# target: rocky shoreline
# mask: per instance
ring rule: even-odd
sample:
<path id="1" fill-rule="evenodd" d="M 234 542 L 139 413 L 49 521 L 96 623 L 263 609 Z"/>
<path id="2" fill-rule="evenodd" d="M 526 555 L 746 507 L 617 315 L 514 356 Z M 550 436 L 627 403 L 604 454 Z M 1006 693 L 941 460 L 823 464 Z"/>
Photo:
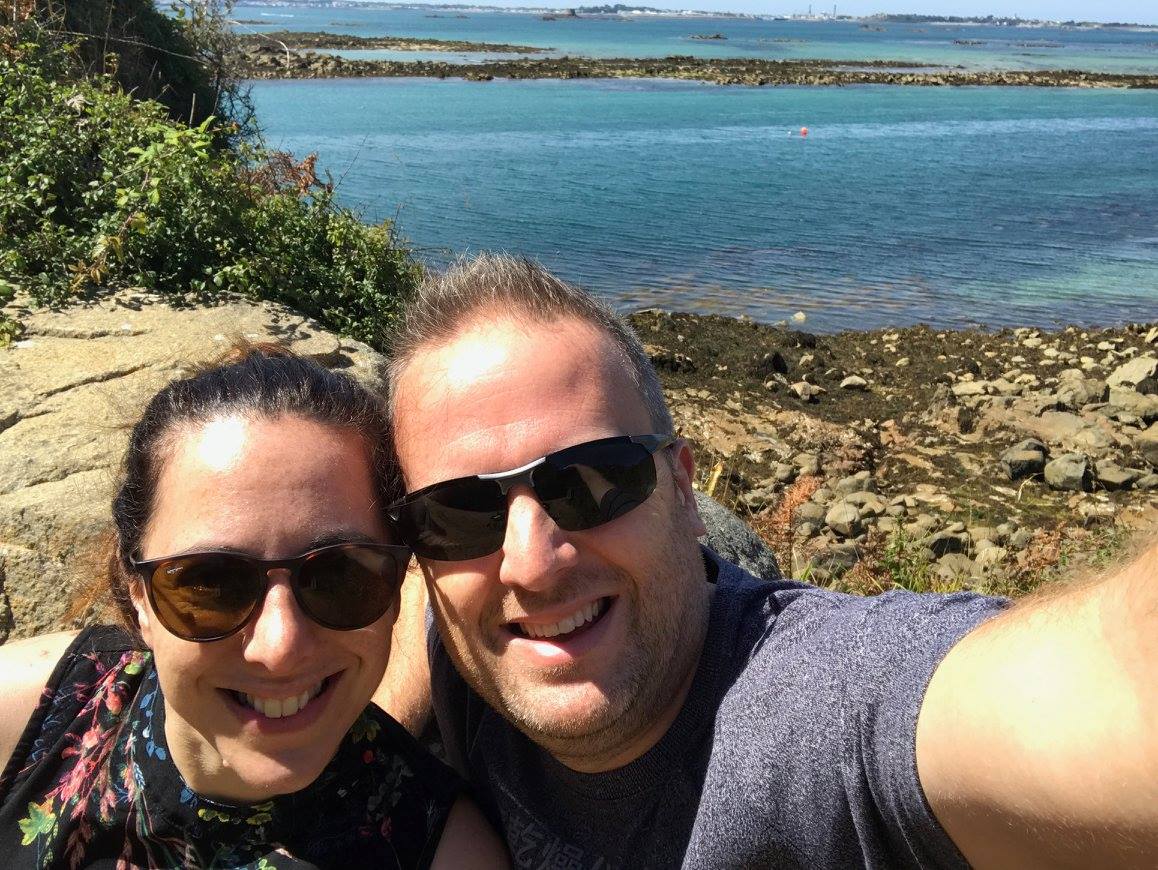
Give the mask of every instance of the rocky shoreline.
<path id="1" fill-rule="evenodd" d="M 920 327 L 820 335 L 733 319 L 647 311 L 632 318 L 665 382 L 678 426 L 697 448 L 701 489 L 746 516 L 776 550 L 784 572 L 855 591 L 879 591 L 898 583 L 934 589 L 972 588 L 1016 595 L 1042 582 L 1043 573 L 1071 555 L 1124 548 L 1132 535 L 1158 533 L 1158 323 L 1103 329 L 948 331 Z"/>
<path id="2" fill-rule="evenodd" d="M 659 78 L 693 80 L 725 85 L 797 85 L 828 86 L 875 84 L 922 86 L 1024 86 L 1104 88 L 1158 88 L 1158 75 L 1113 74 L 1069 70 L 975 71 L 958 69 L 930 70 L 928 66 L 896 61 L 775 60 L 748 58 L 702 58 L 687 56 L 642 59 L 626 58 L 597 59 L 581 57 L 531 58 L 463 63 L 439 61 L 397 61 L 353 59 L 307 51 L 297 51 L 262 42 L 246 42 L 239 60 L 240 75 L 252 79 L 375 77 L 412 77 L 461 78 L 474 81 L 500 79 Z"/>
<path id="3" fill-rule="evenodd" d="M 950 331 L 918 327 L 822 335 L 739 319 L 651 311 L 636 312 L 631 319 L 663 381 L 679 431 L 693 443 L 698 461 L 697 488 L 745 518 L 776 553 L 783 573 L 838 589 L 870 593 L 901 586 L 922 591 L 966 588 L 1018 595 L 1081 563 L 1120 556 L 1131 536 L 1158 534 L 1158 322 L 1105 329 Z M 76 588 L 99 562 L 111 491 L 129 423 L 154 389 L 194 365 L 216 358 L 237 335 L 277 340 L 328 365 L 337 365 L 379 389 L 382 358 L 368 346 L 329 333 L 281 305 L 225 298 L 216 306 L 179 306 L 138 291 L 127 291 L 55 312 L 15 302 L 6 308 L 26 329 L 18 341 L 0 351 L 0 641 L 73 624 Z"/>
<path id="4" fill-rule="evenodd" d="M 390 36 L 364 37 L 323 32 L 291 31 L 282 30 L 262 33 L 246 34 L 239 37 L 243 50 L 254 47 L 297 51 L 302 49 L 357 50 L 373 50 L 471 52 L 492 52 L 530 54 L 546 52 L 552 49 L 521 45 L 498 43 L 480 43 L 464 41 Z"/>

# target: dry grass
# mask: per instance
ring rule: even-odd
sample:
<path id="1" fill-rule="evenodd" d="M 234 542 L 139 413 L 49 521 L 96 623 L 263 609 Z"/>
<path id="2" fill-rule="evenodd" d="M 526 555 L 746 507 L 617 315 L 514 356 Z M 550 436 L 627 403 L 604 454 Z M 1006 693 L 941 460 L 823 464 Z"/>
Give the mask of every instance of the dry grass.
<path id="1" fill-rule="evenodd" d="M 793 573 L 793 515 L 798 507 L 808 501 L 823 482 L 821 478 L 816 476 L 805 476 L 799 478 L 785 489 L 777 506 L 751 518 L 751 525 L 757 533 L 773 551 L 780 566 L 789 573 Z"/>

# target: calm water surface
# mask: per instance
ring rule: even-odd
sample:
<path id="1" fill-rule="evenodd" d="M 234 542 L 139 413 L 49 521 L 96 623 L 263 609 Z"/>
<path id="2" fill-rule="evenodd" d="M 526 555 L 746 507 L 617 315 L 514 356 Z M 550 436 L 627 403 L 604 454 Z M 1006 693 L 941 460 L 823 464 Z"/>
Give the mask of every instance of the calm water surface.
<path id="1" fill-rule="evenodd" d="M 496 248 L 533 255 L 560 273 L 629 306 L 648 304 L 777 320 L 802 310 L 816 329 L 925 321 L 944 325 L 1103 322 L 1158 318 L 1158 92 L 993 88 L 734 88 L 660 81 L 493 81 L 372 79 L 257 83 L 254 92 L 271 144 L 303 154 L 316 150 L 337 181 L 341 199 L 374 220 L 390 218 L 431 262 L 444 262 L 458 252 Z"/>

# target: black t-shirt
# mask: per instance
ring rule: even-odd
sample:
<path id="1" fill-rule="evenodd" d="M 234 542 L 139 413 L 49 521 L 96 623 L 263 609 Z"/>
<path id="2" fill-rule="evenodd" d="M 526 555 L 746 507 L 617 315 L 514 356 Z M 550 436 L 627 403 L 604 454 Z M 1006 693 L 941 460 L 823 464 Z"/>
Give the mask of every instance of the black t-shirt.
<path id="1" fill-rule="evenodd" d="M 121 629 L 103 626 L 82 631 L 57 665 L 42 698 L 0 780 L 0 862 L 5 867 L 106 867 L 425 868 L 430 864 L 451 806 L 462 791 L 461 780 L 424 751 L 398 723 L 372 704 L 359 717 L 320 776 L 307 789 L 257 804 L 234 806 L 209 800 L 191 791 L 172 762 L 165 742 L 163 701 L 151 655 Z"/>
<path id="2" fill-rule="evenodd" d="M 705 553 L 716 584 L 705 646 L 686 702 L 665 736 L 646 754 L 622 768 L 598 775 L 571 771 L 522 735 L 465 685 L 436 636 L 431 645 L 436 713 L 451 762 L 470 779 L 485 810 L 505 834 L 515 867 L 602 870 L 609 868 L 905 867 L 964 866 L 963 858 L 935 819 L 919 783 L 915 757 L 916 722 L 924 692 L 935 667 L 959 638 L 1005 606 L 1005 601 L 970 594 L 928 595 L 894 592 L 870 598 L 842 595 L 795 582 L 763 582 Z"/>

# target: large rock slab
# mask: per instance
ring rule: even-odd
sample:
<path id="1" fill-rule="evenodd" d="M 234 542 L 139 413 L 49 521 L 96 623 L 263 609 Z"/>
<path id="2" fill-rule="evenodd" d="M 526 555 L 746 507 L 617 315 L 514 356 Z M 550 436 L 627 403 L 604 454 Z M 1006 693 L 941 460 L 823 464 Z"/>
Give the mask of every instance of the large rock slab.
<path id="1" fill-rule="evenodd" d="M 374 389 L 380 389 L 381 356 L 362 343 L 338 337 L 291 310 L 273 304 L 238 301 L 207 308 L 177 308 L 143 293 L 124 293 L 95 304 L 29 315 L 23 339 L 0 353 L 0 642 L 10 636 L 25 636 L 61 627 L 79 583 L 99 570 L 99 547 L 109 528 L 110 503 L 127 434 L 147 399 L 168 381 L 220 357 L 236 339 L 281 342 L 298 353 L 349 372 Z"/>
<path id="2" fill-rule="evenodd" d="M 745 523 L 731 511 L 707 495 L 697 491 L 695 495 L 697 507 L 707 529 L 707 534 L 703 540 L 706 545 L 726 560 L 738 565 L 755 576 L 768 580 L 780 580 L 782 575 L 774 554 L 752 528 Z"/>
<path id="3" fill-rule="evenodd" d="M 1111 373 L 1107 379 L 1107 384 L 1111 387 L 1126 387 L 1137 388 L 1155 377 L 1158 372 L 1158 358 L 1143 355 L 1120 366 Z"/>

